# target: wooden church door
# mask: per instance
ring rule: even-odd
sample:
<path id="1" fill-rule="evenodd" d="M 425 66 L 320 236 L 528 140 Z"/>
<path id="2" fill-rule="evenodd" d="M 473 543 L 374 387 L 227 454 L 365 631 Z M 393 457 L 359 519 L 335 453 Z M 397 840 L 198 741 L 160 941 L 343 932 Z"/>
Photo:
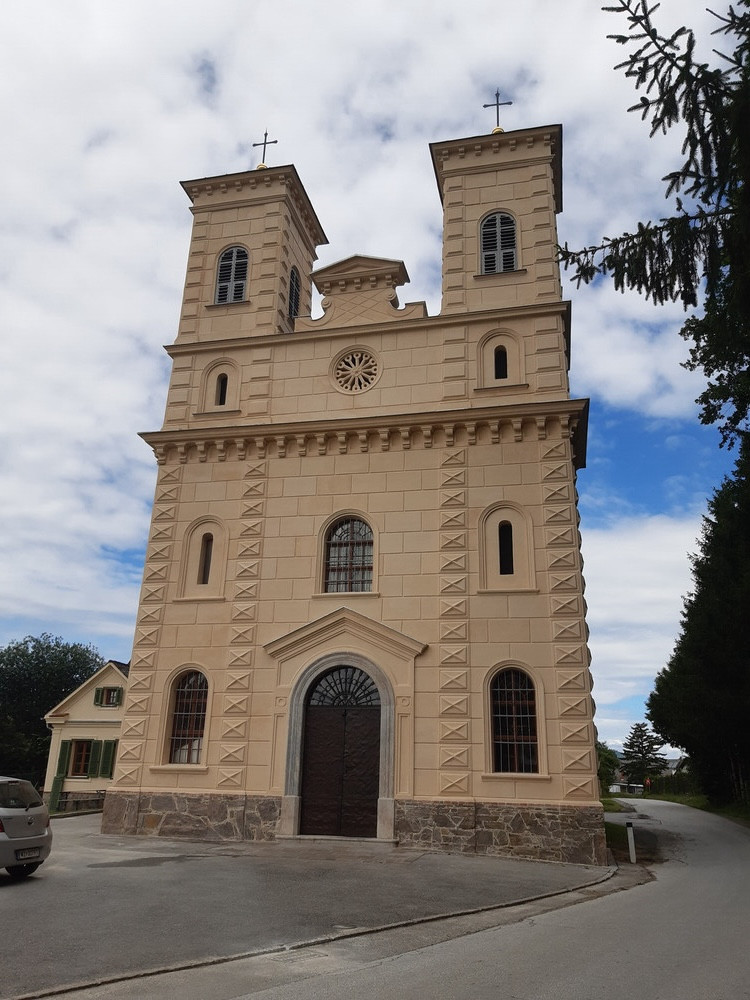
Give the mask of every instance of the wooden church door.
<path id="1" fill-rule="evenodd" d="M 308 835 L 372 837 L 377 836 L 377 805 L 379 793 L 380 749 L 380 700 L 377 686 L 363 670 L 349 666 L 340 666 L 322 675 L 312 687 L 306 702 L 302 756 L 300 833 Z"/>

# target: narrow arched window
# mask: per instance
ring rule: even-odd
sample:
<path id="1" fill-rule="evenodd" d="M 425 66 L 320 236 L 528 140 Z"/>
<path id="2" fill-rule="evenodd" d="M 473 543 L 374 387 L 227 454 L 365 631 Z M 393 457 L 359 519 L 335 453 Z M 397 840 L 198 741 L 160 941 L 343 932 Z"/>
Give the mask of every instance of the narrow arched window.
<path id="1" fill-rule="evenodd" d="M 481 252 L 481 274 L 499 273 L 516 270 L 516 225 L 513 217 L 505 213 L 495 213 L 485 218 L 481 224 L 480 234 Z"/>
<path id="2" fill-rule="evenodd" d="M 228 375 L 223 373 L 218 376 L 216 381 L 215 404 L 217 406 L 225 406 L 227 401 L 228 383 Z"/>
<path id="3" fill-rule="evenodd" d="M 190 671 L 180 677 L 175 685 L 171 732 L 169 747 L 169 763 L 188 764 L 200 764 L 205 724 L 208 687 L 207 678 L 199 671 Z"/>
<path id="4" fill-rule="evenodd" d="M 289 288 L 288 315 L 290 319 L 296 318 L 299 313 L 300 301 L 300 278 L 298 269 L 293 266 L 290 273 Z"/>
<path id="5" fill-rule="evenodd" d="M 213 550 L 213 535 L 210 533 L 204 533 L 202 537 L 199 564 L 197 584 L 202 585 L 207 585 L 210 578 L 211 563 Z"/>
<path id="6" fill-rule="evenodd" d="M 244 247 L 235 246 L 223 251 L 219 259 L 217 274 L 216 294 L 215 301 L 218 304 L 242 301 L 245 297 L 248 269 L 248 252 Z"/>
<path id="7" fill-rule="evenodd" d="M 324 588 L 325 592 L 363 592 L 372 590 L 373 566 L 373 537 L 371 527 L 363 520 L 352 517 L 346 517 L 335 522 L 328 531 L 325 543 L 325 571 Z"/>
<path id="8" fill-rule="evenodd" d="M 508 378 L 508 356 L 506 346 L 497 346 L 494 350 L 494 378 L 497 380 L 503 380 Z"/>
<path id="9" fill-rule="evenodd" d="M 499 569 L 500 575 L 512 575 L 514 571 L 513 548 L 513 528 L 511 523 L 507 521 L 501 521 L 498 527 Z"/>
<path id="10" fill-rule="evenodd" d="M 538 773 L 538 748 L 535 691 L 531 678 L 524 672 L 518 669 L 504 669 L 493 678 L 490 687 L 492 720 L 493 770 L 500 773 Z"/>

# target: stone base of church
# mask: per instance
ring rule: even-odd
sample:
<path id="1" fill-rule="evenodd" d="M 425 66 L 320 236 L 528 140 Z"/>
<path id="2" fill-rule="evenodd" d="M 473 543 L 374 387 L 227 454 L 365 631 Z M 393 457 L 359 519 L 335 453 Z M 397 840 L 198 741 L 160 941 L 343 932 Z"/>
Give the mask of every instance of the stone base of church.
<path id="1" fill-rule="evenodd" d="M 605 866 L 607 856 L 601 805 L 565 806 L 476 802 L 395 800 L 392 836 L 402 847 L 421 850 L 486 855 Z M 106 793 L 101 832 L 212 840 L 247 841 L 274 841 L 278 832 L 282 808 L 282 797 L 217 794 L 191 794 L 172 792 L 128 792 L 114 789 Z"/>
<path id="2" fill-rule="evenodd" d="M 102 821 L 102 833 L 134 834 L 214 840 L 265 841 L 274 840 L 280 814 L 281 798 L 274 796 L 260 796 L 147 792 L 136 793 L 110 789 L 105 798 Z"/>
<path id="3" fill-rule="evenodd" d="M 560 806 L 536 804 L 446 801 L 410 801 L 396 800 L 395 834 L 401 846 L 426 850 L 476 854 L 581 864 L 607 865 L 607 854 L 602 807 L 598 804 L 588 806 Z"/>

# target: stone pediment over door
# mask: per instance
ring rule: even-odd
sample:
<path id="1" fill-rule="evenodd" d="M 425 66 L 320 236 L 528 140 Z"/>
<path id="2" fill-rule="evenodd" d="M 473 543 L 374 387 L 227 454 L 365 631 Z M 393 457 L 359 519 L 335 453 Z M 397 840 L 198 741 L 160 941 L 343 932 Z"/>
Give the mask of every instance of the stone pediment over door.
<path id="1" fill-rule="evenodd" d="M 415 658 L 426 649 L 426 644 L 346 607 L 342 607 L 322 617 L 266 644 L 265 651 L 278 662 L 277 682 L 280 687 L 291 687 L 301 672 L 311 663 L 325 657 L 338 656 L 344 664 L 348 652 L 374 661 L 388 675 L 394 688 L 405 687 L 411 688 Z"/>
<path id="2" fill-rule="evenodd" d="M 379 323 L 426 317 L 426 308 L 424 302 L 410 303 L 400 309 L 396 288 L 410 281 L 403 261 L 356 255 L 313 272 L 312 279 L 322 296 L 323 317 L 314 320 L 299 318 L 295 324 L 295 332 L 320 329 L 329 326 L 339 327 Z"/>

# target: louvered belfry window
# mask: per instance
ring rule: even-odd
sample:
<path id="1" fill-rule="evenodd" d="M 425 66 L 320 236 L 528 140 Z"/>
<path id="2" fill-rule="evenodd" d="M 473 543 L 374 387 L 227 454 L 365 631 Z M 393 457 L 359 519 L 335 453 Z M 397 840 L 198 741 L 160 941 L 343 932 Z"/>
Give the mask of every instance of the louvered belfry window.
<path id="1" fill-rule="evenodd" d="M 325 592 L 366 592 L 372 590 L 373 565 L 373 540 L 372 531 L 367 523 L 357 518 L 347 517 L 334 523 L 327 534 L 325 548 L 325 577 L 324 586 Z"/>
<path id="2" fill-rule="evenodd" d="M 169 752 L 169 763 L 188 764 L 200 764 L 205 724 L 208 688 L 207 678 L 199 671 L 190 671 L 180 678 L 175 689 L 175 696 Z"/>
<path id="3" fill-rule="evenodd" d="M 505 213 L 496 213 L 485 218 L 481 225 L 481 274 L 500 273 L 515 270 L 517 266 L 516 241 L 516 225 L 513 217 Z"/>
<path id="4" fill-rule="evenodd" d="M 534 684 L 526 673 L 517 669 L 504 669 L 493 678 L 490 689 L 491 697 L 493 752 L 493 771 L 501 773 L 538 773 L 538 742 Z"/>
<path id="5" fill-rule="evenodd" d="M 223 251 L 219 259 L 216 290 L 216 303 L 218 304 L 242 301 L 245 297 L 248 269 L 248 252 L 244 247 L 235 246 Z"/>
<path id="6" fill-rule="evenodd" d="M 299 271 L 293 266 L 290 273 L 289 288 L 288 315 L 290 319 L 296 318 L 299 313 L 300 303 L 300 280 Z"/>

